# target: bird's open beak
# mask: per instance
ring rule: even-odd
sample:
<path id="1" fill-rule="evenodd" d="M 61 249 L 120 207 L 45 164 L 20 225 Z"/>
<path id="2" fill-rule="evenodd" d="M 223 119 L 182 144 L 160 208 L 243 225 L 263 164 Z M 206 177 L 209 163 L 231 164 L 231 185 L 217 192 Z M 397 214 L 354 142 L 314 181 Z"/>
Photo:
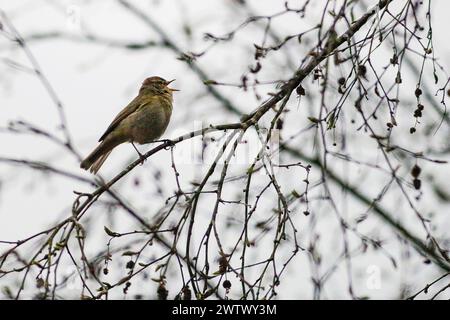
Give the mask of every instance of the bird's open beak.
<path id="1" fill-rule="evenodd" d="M 176 80 L 177 79 L 173 79 L 173 80 L 168 81 L 166 85 L 168 86 L 169 84 Z M 181 90 L 170 88 L 168 88 L 169 90 L 174 91 L 179 91 Z"/>

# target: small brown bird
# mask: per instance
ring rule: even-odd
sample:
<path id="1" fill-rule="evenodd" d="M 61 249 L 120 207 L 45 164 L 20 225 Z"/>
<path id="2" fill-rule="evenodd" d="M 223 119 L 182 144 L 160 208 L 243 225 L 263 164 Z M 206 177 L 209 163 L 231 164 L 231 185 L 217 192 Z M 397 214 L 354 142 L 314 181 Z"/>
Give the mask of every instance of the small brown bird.
<path id="1" fill-rule="evenodd" d="M 164 132 L 168 126 L 172 111 L 173 96 L 171 92 L 179 90 L 170 88 L 167 86 L 175 80 L 167 81 L 160 77 L 154 76 L 144 80 L 138 94 L 116 117 L 99 140 L 100 144 L 87 158 L 82 161 L 80 167 L 93 173 L 97 173 L 104 162 L 115 147 L 125 142 L 136 142 L 140 144 L 144 144 L 149 143 L 159 138 Z"/>

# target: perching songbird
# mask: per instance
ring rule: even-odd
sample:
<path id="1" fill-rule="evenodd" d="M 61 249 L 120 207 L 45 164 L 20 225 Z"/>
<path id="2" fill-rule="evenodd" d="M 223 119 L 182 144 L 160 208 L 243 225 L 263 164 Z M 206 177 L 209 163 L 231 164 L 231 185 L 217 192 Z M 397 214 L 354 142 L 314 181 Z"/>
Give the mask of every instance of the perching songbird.
<path id="1" fill-rule="evenodd" d="M 82 161 L 80 167 L 93 173 L 97 173 L 100 168 L 115 147 L 125 142 L 144 144 L 149 143 L 159 138 L 165 131 L 169 123 L 172 111 L 173 97 L 172 92 L 180 90 L 169 88 L 168 85 L 175 80 L 168 81 L 155 75 L 144 80 L 138 94 L 116 117 L 99 140 L 100 144 Z"/>

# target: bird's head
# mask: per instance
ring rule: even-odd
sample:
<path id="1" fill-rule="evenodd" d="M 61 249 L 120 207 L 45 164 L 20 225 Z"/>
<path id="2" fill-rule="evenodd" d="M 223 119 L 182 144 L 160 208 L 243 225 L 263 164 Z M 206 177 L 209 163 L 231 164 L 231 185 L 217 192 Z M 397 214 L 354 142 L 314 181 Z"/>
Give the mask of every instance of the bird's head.
<path id="1" fill-rule="evenodd" d="M 168 81 L 162 78 L 157 76 L 153 76 L 145 79 L 142 84 L 140 91 L 141 92 L 144 90 L 148 90 L 163 94 L 166 93 L 172 94 L 173 91 L 179 91 L 179 90 L 171 88 L 167 86 L 174 81 L 175 81 L 175 79 Z"/>

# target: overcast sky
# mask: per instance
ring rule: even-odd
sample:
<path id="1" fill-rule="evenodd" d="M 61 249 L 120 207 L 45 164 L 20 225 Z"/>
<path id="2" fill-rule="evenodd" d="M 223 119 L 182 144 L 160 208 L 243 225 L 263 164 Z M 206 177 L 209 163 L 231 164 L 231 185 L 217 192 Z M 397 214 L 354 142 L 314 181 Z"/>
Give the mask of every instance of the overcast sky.
<path id="1" fill-rule="evenodd" d="M 173 86 L 181 90 L 175 94 L 173 118 L 164 137 L 175 137 L 207 124 L 239 121 L 237 116 L 223 111 L 217 103 L 207 95 L 204 85 L 171 50 L 127 50 L 95 43 L 58 38 L 54 39 L 28 41 L 28 45 L 43 72 L 63 104 L 68 126 L 76 151 L 83 156 L 95 147 L 98 139 L 112 119 L 136 94 L 141 83 L 147 76 L 158 75 L 168 79 L 176 79 Z M 145 24 L 113 1 L 14 1 L 0 0 L 0 6 L 22 37 L 49 32 L 59 32 L 76 37 L 82 32 L 90 32 L 109 41 L 138 43 L 158 38 Z M 17 240 L 39 231 L 68 214 L 74 198 L 74 191 L 90 191 L 92 187 L 83 183 L 50 176 L 19 167 L 0 163 L 0 240 Z M 58 112 L 47 91 L 37 77 L 29 72 L 30 61 L 23 51 L 2 36 L 0 42 L 0 127 L 5 128 L 11 120 L 23 120 L 45 129 L 61 137 Z M 220 35 L 238 26 L 246 17 L 227 1 L 170 1 L 143 1 L 139 3 L 185 51 L 199 52 L 210 44 L 203 39 L 204 32 Z M 0 135 L 0 156 L 48 162 L 56 167 L 90 178 L 90 174 L 79 169 L 79 161 L 45 138 L 7 133 L 2 131 Z M 161 201 L 156 184 L 152 186 L 152 180 L 161 168 L 163 172 L 162 186 L 169 193 L 174 190 L 173 177 L 164 173 L 164 165 L 170 164 L 170 151 L 151 158 L 117 186 L 131 202 L 141 197 Z M 228 47 L 221 44 L 198 62 L 223 82 L 239 82 L 239 71 L 252 63 L 252 47 L 235 45 Z M 449 16 L 450 1 L 434 0 L 432 6 L 433 36 L 435 53 L 444 69 L 450 66 Z M 355 263 L 361 266 L 359 291 L 375 298 L 385 296 L 394 298 L 401 280 L 401 269 L 385 275 L 382 290 L 370 290 L 364 283 L 367 266 L 388 264 L 387 260 L 375 254 Z M 108 179 L 137 156 L 131 145 L 123 145 L 115 150 L 102 169 L 101 175 Z M 180 147 L 177 151 L 180 156 L 178 161 L 186 183 L 200 176 L 201 170 L 192 161 L 192 150 L 201 146 L 198 141 L 184 148 Z M 286 298 L 311 298 L 308 276 L 294 267 L 294 282 L 285 287 L 280 296 Z M 218 89 L 249 112 L 257 106 L 257 101 L 251 96 L 228 87 Z M 249 1 L 257 14 L 271 14 L 283 10 L 283 1 Z M 346 281 L 335 278 L 335 287 L 328 289 L 328 298 L 340 298 Z M 298 21 L 293 18 L 273 22 L 283 31 L 298 28 Z M 307 29 L 314 25 L 321 13 L 316 8 L 300 27 Z M 424 284 L 439 273 L 432 269 L 417 275 Z M 283 71 L 279 78 L 289 77 L 291 69 L 280 60 L 276 68 Z M 251 27 L 241 36 L 234 42 L 246 44 L 252 37 Z M 144 182 L 144 191 L 135 192 L 132 186 L 137 176 Z M 99 233 L 108 222 L 108 216 L 101 215 L 96 229 Z M 193 27 L 191 40 L 183 34 L 183 27 L 187 24 Z M 153 201 L 139 203 L 139 208 L 151 212 Z M 132 221 L 114 222 L 117 228 L 133 227 Z M 450 179 L 448 165 L 441 176 L 443 185 Z M 307 257 L 299 257 L 295 262 L 299 266 L 306 265 Z M 333 233 L 324 236 L 325 241 L 333 242 Z M 140 149 L 146 152 L 150 148 L 146 146 Z M 448 211 L 448 205 L 439 208 Z M 448 215 L 443 223 L 449 224 Z M 350 208 L 357 208 L 356 204 L 350 204 Z M 378 1 L 366 1 L 371 4 Z"/>

